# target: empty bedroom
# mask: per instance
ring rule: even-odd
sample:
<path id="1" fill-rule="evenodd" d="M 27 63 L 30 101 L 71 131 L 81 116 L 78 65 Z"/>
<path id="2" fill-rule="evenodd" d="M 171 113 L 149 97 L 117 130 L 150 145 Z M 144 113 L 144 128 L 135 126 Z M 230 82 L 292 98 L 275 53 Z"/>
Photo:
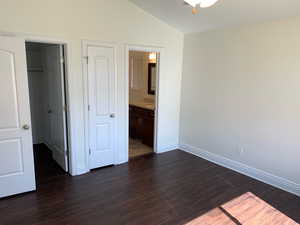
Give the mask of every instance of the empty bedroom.
<path id="1" fill-rule="evenodd" d="M 300 225 L 300 0 L 109 0 L 23 0 L 0 0 L 0 225 L 226 225 Z"/>

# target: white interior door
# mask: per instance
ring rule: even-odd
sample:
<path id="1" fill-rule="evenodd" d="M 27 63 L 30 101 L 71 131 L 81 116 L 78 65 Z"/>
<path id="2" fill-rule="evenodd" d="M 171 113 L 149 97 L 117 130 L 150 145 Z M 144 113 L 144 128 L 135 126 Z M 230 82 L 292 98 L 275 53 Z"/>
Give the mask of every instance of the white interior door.
<path id="1" fill-rule="evenodd" d="M 111 165 L 115 163 L 115 138 L 116 134 L 115 129 L 115 87 L 116 77 L 114 51 L 114 47 L 106 47 L 88 46 L 88 81 L 89 91 L 88 89 L 89 97 L 89 131 L 90 159 L 90 169 Z"/>
<path id="2" fill-rule="evenodd" d="M 46 57 L 47 79 L 48 83 L 48 105 L 49 107 L 48 112 L 48 116 L 50 124 L 50 139 L 48 144 L 52 151 L 54 160 L 66 171 L 68 171 L 68 156 L 67 139 L 66 116 L 65 88 L 64 81 L 64 69 L 63 46 L 59 45 L 52 45 L 46 47 L 45 51 Z"/>
<path id="3" fill-rule="evenodd" d="M 30 114 L 29 93 L 27 75 L 25 49 L 25 43 L 24 39 L 8 37 L 0 37 L 0 124 L 0 197 L 3 197 L 20 193 L 31 191 L 36 189 L 35 183 L 33 150 Z"/>

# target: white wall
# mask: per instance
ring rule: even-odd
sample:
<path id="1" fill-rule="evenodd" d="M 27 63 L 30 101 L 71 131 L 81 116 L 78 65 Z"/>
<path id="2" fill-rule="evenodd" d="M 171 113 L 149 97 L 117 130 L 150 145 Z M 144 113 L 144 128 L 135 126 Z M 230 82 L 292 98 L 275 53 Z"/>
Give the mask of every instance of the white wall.
<path id="1" fill-rule="evenodd" d="M 161 67 L 161 87 L 159 131 L 160 138 L 159 151 L 162 152 L 174 148 L 178 145 L 181 74 L 183 39 L 183 34 L 163 23 L 126 0 L 116 0 L 112 1 L 102 0 L 55 0 L 49 1 L 29 0 L 25 1 L 13 0 L 1 0 L 0 19 L 0 31 L 22 33 L 66 40 L 70 45 L 70 74 L 69 78 L 70 96 L 70 103 L 72 146 L 73 158 L 77 163 L 72 170 L 72 174 L 79 174 L 87 171 L 84 132 L 83 77 L 82 71 L 81 44 L 82 39 L 118 43 L 118 104 L 119 108 L 117 113 L 118 119 L 118 130 L 122 131 L 117 146 L 119 153 L 118 162 L 126 162 L 127 156 L 125 141 L 125 97 L 125 48 L 126 44 L 159 46 L 164 48 L 165 60 Z"/>
<path id="2" fill-rule="evenodd" d="M 286 20 L 257 25 L 203 33 L 185 35 L 182 92 L 180 142 L 186 149 L 219 159 L 223 157 L 241 163 L 246 165 L 260 170 L 251 170 L 272 178 L 288 183 L 295 188 L 299 188 L 300 180 L 300 28 L 300 18 Z M 300 195 L 300 188 L 296 190 Z M 245 151 L 241 154 L 241 149 Z"/>

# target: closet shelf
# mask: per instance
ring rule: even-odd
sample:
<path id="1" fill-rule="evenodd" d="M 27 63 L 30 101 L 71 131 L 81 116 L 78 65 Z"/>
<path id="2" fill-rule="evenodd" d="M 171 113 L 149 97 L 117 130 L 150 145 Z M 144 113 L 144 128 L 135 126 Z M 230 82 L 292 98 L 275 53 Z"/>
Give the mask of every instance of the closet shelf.
<path id="1" fill-rule="evenodd" d="M 28 72 L 44 72 L 43 68 L 28 68 Z"/>

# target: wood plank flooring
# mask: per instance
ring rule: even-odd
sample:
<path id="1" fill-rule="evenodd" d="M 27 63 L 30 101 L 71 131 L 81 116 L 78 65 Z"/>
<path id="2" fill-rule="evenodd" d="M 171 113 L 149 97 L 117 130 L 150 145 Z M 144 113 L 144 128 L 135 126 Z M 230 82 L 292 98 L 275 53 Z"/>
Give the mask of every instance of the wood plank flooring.
<path id="1" fill-rule="evenodd" d="M 45 183 L 39 184 L 37 192 L 0 200 L 0 225 L 127 225 L 184 225 L 216 208 L 221 206 L 249 192 L 254 195 L 294 221 L 300 224 L 300 198 L 293 195 L 211 163 L 194 156 L 178 150 L 158 155 L 146 156 L 123 165 L 95 170 L 88 174 L 76 177 L 64 176 L 58 176 Z M 274 224 L 262 221 L 258 225 L 267 224 Z M 225 225 L 221 222 L 213 225 Z"/>
<path id="2" fill-rule="evenodd" d="M 265 224 L 280 225 L 300 225 L 294 221 L 253 194 L 248 192 L 210 211 L 188 223 L 185 225 L 200 225 L 209 224 L 213 225 L 216 224 L 239 225 L 250 225 L 257 224 L 261 225 Z"/>

